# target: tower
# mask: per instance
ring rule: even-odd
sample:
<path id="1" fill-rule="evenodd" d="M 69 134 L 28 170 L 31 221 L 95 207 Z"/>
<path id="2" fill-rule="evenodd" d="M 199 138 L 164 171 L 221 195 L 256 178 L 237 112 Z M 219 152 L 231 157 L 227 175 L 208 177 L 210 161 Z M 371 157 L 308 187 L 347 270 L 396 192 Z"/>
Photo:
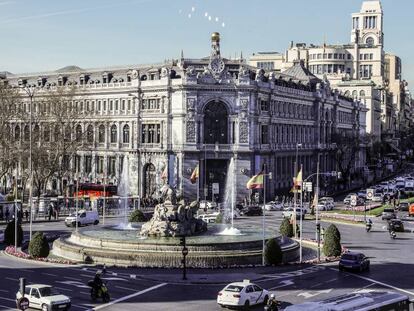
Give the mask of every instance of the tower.
<path id="1" fill-rule="evenodd" d="M 217 32 L 213 32 L 211 36 L 211 58 L 218 57 L 220 57 L 220 34 Z"/>
<path id="2" fill-rule="evenodd" d="M 372 1 L 364 1 L 361 8 L 360 12 L 352 14 L 352 21 L 351 42 L 353 43 L 370 46 L 383 46 L 383 13 L 382 6 L 380 0 L 374 0 Z"/>

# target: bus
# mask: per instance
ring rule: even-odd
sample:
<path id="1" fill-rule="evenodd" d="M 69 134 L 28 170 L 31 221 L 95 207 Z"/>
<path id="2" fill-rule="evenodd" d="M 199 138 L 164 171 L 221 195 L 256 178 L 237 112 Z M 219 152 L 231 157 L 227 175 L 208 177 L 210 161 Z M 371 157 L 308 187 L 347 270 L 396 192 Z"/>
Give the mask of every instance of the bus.
<path id="1" fill-rule="evenodd" d="M 283 310 L 287 311 L 410 311 L 411 302 L 408 296 L 393 292 L 371 291 L 365 292 L 356 292 L 335 297 L 316 302 L 308 302 L 301 304 L 289 306 Z"/>

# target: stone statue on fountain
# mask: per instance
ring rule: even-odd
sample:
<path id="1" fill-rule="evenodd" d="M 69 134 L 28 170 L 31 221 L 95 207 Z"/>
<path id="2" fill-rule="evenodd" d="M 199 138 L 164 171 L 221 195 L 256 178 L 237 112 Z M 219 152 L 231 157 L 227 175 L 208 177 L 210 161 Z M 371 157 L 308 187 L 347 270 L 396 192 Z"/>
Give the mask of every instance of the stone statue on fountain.
<path id="1" fill-rule="evenodd" d="M 177 204 L 177 197 L 175 189 L 174 189 L 167 184 L 161 189 L 161 196 L 164 203 L 160 203 L 155 207 L 153 216 L 150 221 L 149 221 L 142 226 L 140 233 L 141 236 L 158 236 L 162 237 L 181 236 L 185 235 L 188 236 L 203 232 L 207 230 L 207 224 L 203 220 L 195 218 L 199 205 L 198 201 L 194 201 L 188 205 L 184 200 L 180 200 Z"/>

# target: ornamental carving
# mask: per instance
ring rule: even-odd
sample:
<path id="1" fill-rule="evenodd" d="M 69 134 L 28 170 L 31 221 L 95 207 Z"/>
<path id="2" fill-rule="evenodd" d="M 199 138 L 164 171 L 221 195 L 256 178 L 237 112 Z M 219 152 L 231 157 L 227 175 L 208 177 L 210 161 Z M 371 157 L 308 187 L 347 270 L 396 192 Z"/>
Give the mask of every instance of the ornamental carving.
<path id="1" fill-rule="evenodd" d="M 248 143 L 248 126 L 247 122 L 241 122 L 239 125 L 239 143 Z"/>
<path id="2" fill-rule="evenodd" d="M 248 99 L 241 99 L 240 102 L 241 109 L 246 110 L 247 110 L 248 106 Z"/>
<path id="3" fill-rule="evenodd" d="M 195 108 L 195 104 L 196 100 L 193 98 L 188 98 L 187 101 L 187 110 L 194 110 Z"/>
<path id="4" fill-rule="evenodd" d="M 186 134 L 186 141 L 190 143 L 195 143 L 196 139 L 195 140 L 196 136 L 195 122 L 193 121 L 187 121 Z"/>

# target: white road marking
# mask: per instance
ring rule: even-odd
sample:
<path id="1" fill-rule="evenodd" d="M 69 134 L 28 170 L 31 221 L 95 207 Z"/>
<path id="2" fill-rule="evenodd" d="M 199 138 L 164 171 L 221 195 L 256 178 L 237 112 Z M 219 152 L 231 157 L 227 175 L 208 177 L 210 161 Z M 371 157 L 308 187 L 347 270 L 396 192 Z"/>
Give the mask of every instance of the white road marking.
<path id="1" fill-rule="evenodd" d="M 20 281 L 18 279 L 7 277 L 5 277 L 5 279 L 13 281 Z"/>
<path id="2" fill-rule="evenodd" d="M 63 277 L 66 279 L 77 281 L 79 281 L 79 279 L 77 278 L 67 277 Z"/>
<path id="3" fill-rule="evenodd" d="M 0 307 L 5 308 L 5 310 L 13 310 L 15 309 L 9 306 L 0 305 Z"/>
<path id="4" fill-rule="evenodd" d="M 85 284 L 78 281 L 55 281 L 55 283 L 59 283 L 67 285 L 71 285 L 79 288 L 89 288 L 89 286 L 85 285 Z"/>
<path id="5" fill-rule="evenodd" d="M 414 292 L 412 292 L 396 287 L 392 285 L 375 280 L 370 278 L 355 274 L 351 274 L 352 276 L 368 281 L 375 283 L 382 286 L 390 288 L 401 292 L 414 296 Z M 338 270 L 334 268 L 330 268 L 331 270 L 338 271 Z"/>
<path id="6" fill-rule="evenodd" d="M 41 274 L 54 277 L 58 277 L 58 275 L 49 273 L 43 273 Z"/>
<path id="7" fill-rule="evenodd" d="M 103 277 L 102 280 L 115 281 L 127 281 L 127 280 L 122 278 L 116 277 Z"/>
<path id="8" fill-rule="evenodd" d="M 0 289 L 0 292 L 4 292 L 8 293 L 9 291 L 8 290 L 4 290 Z"/>
<path id="9" fill-rule="evenodd" d="M 29 273 L 34 273 L 34 271 L 33 270 L 25 269 L 20 269 L 20 271 L 31 272 Z"/>
<path id="10" fill-rule="evenodd" d="M 89 297 L 90 293 L 84 292 L 80 292 L 80 294 L 88 295 Z"/>
<path id="11" fill-rule="evenodd" d="M 55 286 L 55 288 L 61 290 L 65 291 L 69 291 L 72 292 L 73 290 L 72 289 L 68 289 L 60 287 Z"/>
<path id="12" fill-rule="evenodd" d="M 130 275 L 130 278 L 135 279 L 136 279 L 136 275 L 132 275 L 134 274 Z"/>
<path id="13" fill-rule="evenodd" d="M 141 291 L 137 292 L 133 294 L 122 297 L 103 305 L 98 306 L 93 309 L 94 310 L 99 310 L 120 302 L 124 301 L 129 299 L 146 293 L 164 286 L 168 284 L 169 283 L 163 283 L 159 284 Z"/>
<path id="14" fill-rule="evenodd" d="M 329 293 L 333 290 L 331 289 L 325 289 L 327 290 L 314 291 L 313 293 L 309 292 L 302 292 L 297 295 L 298 296 L 302 296 L 306 299 L 311 298 L 324 293 Z"/>
<path id="15" fill-rule="evenodd" d="M 83 309 L 88 310 L 90 310 L 90 307 L 80 306 L 82 305 L 75 305 L 73 304 L 70 306 Z"/>
<path id="16" fill-rule="evenodd" d="M 4 297 L 0 297 L 0 299 L 8 301 L 16 302 L 16 300 L 14 299 L 12 299 Z"/>

